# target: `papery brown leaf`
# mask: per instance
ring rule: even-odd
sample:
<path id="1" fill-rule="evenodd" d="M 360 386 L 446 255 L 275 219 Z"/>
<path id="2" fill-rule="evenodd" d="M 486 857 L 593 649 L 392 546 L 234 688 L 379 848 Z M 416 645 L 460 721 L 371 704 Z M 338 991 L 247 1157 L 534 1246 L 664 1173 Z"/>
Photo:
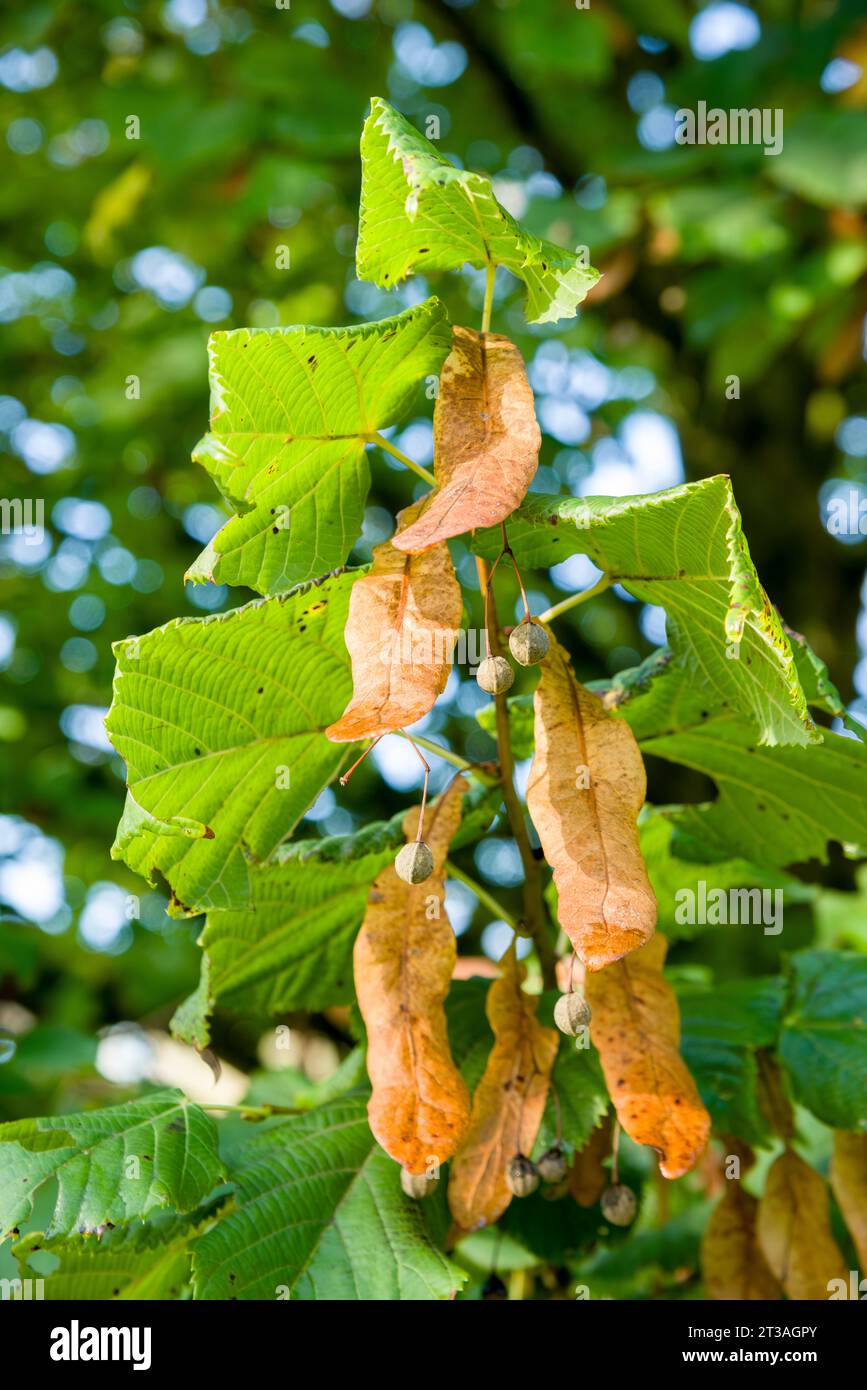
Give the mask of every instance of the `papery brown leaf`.
<path id="1" fill-rule="evenodd" d="M 834 1147 L 830 1173 L 831 1187 L 853 1240 L 858 1256 L 860 1269 L 867 1274 L 867 1133 L 836 1131 L 834 1137 Z"/>
<path id="2" fill-rule="evenodd" d="M 352 589 L 344 637 L 352 661 L 353 695 L 342 717 L 325 730 L 328 738 L 336 742 L 349 742 L 378 736 L 409 725 L 428 713 L 447 681 L 452 662 L 452 648 L 462 620 L 462 596 L 446 544 L 438 545 L 421 555 L 408 555 L 395 548 L 396 537 L 374 548 L 370 572 L 356 581 Z M 398 532 L 415 519 L 425 505 L 423 500 L 398 515 Z"/>
<path id="3" fill-rule="evenodd" d="M 821 1176 L 791 1150 L 786 1149 L 773 1164 L 768 1172 L 764 1193 L 760 1201 L 757 1228 L 760 1246 L 770 1268 L 790 1299 L 808 1301 L 823 1301 L 829 1298 L 829 1281 L 846 1276 L 844 1259 L 831 1232 L 827 1188 Z"/>
<path id="4" fill-rule="evenodd" d="M 658 1151 L 660 1171 L 665 1178 L 677 1178 L 690 1170 L 707 1144 L 711 1121 L 679 1051 L 680 1023 L 676 997 L 661 973 L 668 943 L 659 934 L 638 951 L 598 973 L 588 974 L 585 984 L 587 1000 L 592 1011 L 591 1038 L 599 1053 L 606 1083 L 622 1127 L 636 1143 L 650 1146 Z"/>
<path id="5" fill-rule="evenodd" d="M 768 1266 L 758 1243 L 756 1228 L 759 1203 L 743 1188 L 738 1180 L 729 1180 L 726 1185 L 725 1194 L 711 1215 L 701 1244 L 701 1263 L 706 1295 L 713 1300 L 748 1301 L 757 1300 L 778 1300 L 782 1298 L 782 1288 Z"/>
<path id="6" fill-rule="evenodd" d="M 452 350 L 443 366 L 434 418 L 435 477 L 438 485 L 421 517 L 394 539 L 398 550 L 421 552 L 437 543 L 477 527 L 491 526 L 507 518 L 522 501 L 536 473 L 541 436 L 535 415 L 533 394 L 519 349 L 503 336 L 455 326 Z"/>
<path id="7" fill-rule="evenodd" d="M 475 1090 L 469 1129 L 452 1165 L 449 1186 L 449 1204 L 455 1221 L 463 1230 L 473 1230 L 496 1221 L 512 1200 L 506 1178 L 507 1164 L 518 1154 L 530 1155 L 542 1120 L 551 1072 L 558 1050 L 559 1034 L 539 1024 L 536 1017 L 537 1000 L 520 989 L 524 971 L 518 963 L 513 945 L 502 960 L 502 974 L 488 989 L 486 1011 L 495 1039 L 483 1076 Z"/>
<path id="8" fill-rule="evenodd" d="M 597 1203 L 610 1180 L 609 1172 L 603 1165 L 611 1150 L 611 1120 L 606 1116 L 601 1125 L 593 1131 L 583 1149 L 575 1154 L 569 1176 L 569 1190 L 573 1198 L 581 1207 L 589 1208 Z"/>
<path id="9" fill-rule="evenodd" d="M 456 956 L 456 940 L 445 911 L 443 869 L 449 845 L 460 823 L 462 798 L 468 785 L 459 775 L 425 813 L 424 836 L 435 858 L 433 875 L 417 886 L 404 883 L 391 864 L 376 877 L 369 892 L 365 918 L 354 947 L 354 975 L 358 1001 L 368 1034 L 367 1066 L 373 1092 L 367 1109 L 372 1133 L 390 1156 L 415 1174 L 451 1157 L 466 1130 L 471 1106 L 467 1088 L 450 1055 L 443 1004 L 449 989 Z M 403 827 L 408 840 L 415 837 L 419 813 L 414 807 L 407 812 Z"/>
<path id="10" fill-rule="evenodd" d="M 607 713 L 600 699 L 576 681 L 566 653 L 552 637 L 535 696 L 535 751 L 527 789 L 527 804 L 546 858 L 553 869 L 558 896 L 558 919 L 590 972 L 599 970 L 641 946 L 654 933 L 657 905 L 640 850 L 636 820 L 645 798 L 646 780 L 643 762 L 633 734 L 625 722 Z"/>

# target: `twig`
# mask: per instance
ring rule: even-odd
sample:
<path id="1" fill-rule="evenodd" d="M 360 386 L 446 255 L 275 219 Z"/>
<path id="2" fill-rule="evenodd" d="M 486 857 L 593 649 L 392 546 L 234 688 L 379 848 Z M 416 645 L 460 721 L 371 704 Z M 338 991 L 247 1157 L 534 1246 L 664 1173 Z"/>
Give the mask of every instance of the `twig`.
<path id="1" fill-rule="evenodd" d="M 501 781 L 503 796 L 512 832 L 519 850 L 524 874 L 523 894 L 525 927 L 533 939 L 540 962 L 545 988 L 553 988 L 556 984 L 556 960 L 548 932 L 543 899 L 540 869 L 529 842 L 521 803 L 514 786 L 514 762 L 511 745 L 507 702 L 504 693 L 494 696 Z M 486 596 L 487 623 L 486 628 L 489 649 L 492 655 L 502 655 L 495 596 L 488 584 L 488 568 L 486 560 L 476 557 L 481 590 Z"/>

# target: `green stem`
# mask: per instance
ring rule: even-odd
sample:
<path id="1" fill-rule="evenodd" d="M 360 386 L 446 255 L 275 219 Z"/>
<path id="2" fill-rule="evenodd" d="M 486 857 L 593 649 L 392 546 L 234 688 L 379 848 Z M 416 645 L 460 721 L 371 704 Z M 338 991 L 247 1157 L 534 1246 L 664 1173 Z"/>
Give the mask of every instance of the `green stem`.
<path id="1" fill-rule="evenodd" d="M 411 737 L 402 730 L 395 730 L 401 737 L 417 744 L 426 750 L 442 758 L 461 770 L 472 775 L 485 785 L 493 787 L 497 785 L 499 779 L 456 753 L 420 735 L 413 733 Z"/>
<path id="2" fill-rule="evenodd" d="M 496 268 L 494 264 L 489 264 L 487 268 L 486 284 L 481 327 L 482 334 L 490 331 Z"/>
<path id="3" fill-rule="evenodd" d="M 451 860 L 447 860 L 446 867 L 447 876 L 455 879 L 466 885 L 480 901 L 496 918 L 505 922 L 516 932 L 520 932 L 521 928 L 517 918 L 507 910 L 481 885 L 463 871 Z"/>
<path id="4" fill-rule="evenodd" d="M 240 1104 L 229 1104 L 216 1102 L 202 1101 L 201 1108 L 205 1110 L 214 1110 L 242 1114 L 249 1117 L 268 1118 L 274 1115 L 292 1115 L 300 1113 L 295 1109 L 288 1107 L 267 1104 L 258 1106 L 252 1106 Z"/>
<path id="5" fill-rule="evenodd" d="M 379 433 L 374 433 L 366 436 L 367 441 L 376 445 L 391 455 L 411 470 L 432 487 L 436 487 L 436 479 L 429 471 L 398 449 Z"/>
<path id="6" fill-rule="evenodd" d="M 611 586 L 614 581 L 613 577 L 604 573 L 595 585 L 573 595 L 548 609 L 536 618 L 537 622 L 548 623 L 574 607 L 599 595 Z"/>

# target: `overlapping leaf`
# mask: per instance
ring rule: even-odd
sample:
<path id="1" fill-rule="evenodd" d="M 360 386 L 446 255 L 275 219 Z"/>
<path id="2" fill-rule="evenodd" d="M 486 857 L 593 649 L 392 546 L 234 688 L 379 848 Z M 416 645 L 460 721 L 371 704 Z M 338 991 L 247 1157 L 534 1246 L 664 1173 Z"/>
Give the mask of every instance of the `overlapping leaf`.
<path id="1" fill-rule="evenodd" d="M 191 580 L 243 584 L 262 594 L 274 594 L 344 564 L 360 530 L 370 480 L 364 445 L 376 431 L 400 422 L 410 408 L 421 377 L 438 374 L 449 345 L 449 333 L 443 306 L 434 298 L 389 319 L 346 328 L 241 329 L 215 333 L 210 338 L 211 430 L 197 445 L 193 458 L 204 466 L 237 514 L 223 526 L 187 574 Z"/>
<path id="2" fill-rule="evenodd" d="M 360 225 L 356 256 L 358 277 L 390 289 L 414 271 L 459 269 L 466 262 L 478 268 L 502 265 L 524 281 L 527 291 L 526 317 L 532 322 L 553 322 L 573 314 L 599 276 L 574 253 L 526 232 L 496 200 L 488 178 L 456 168 L 408 121 L 381 98 L 373 98 L 361 140 L 362 178 Z"/>
<path id="3" fill-rule="evenodd" d="M 661 973 L 668 943 L 657 934 L 644 947 L 604 970 L 586 977 L 586 995 L 592 1011 L 591 1033 L 621 1125 L 632 1140 L 656 1149 L 662 1176 L 676 1179 L 691 1169 L 707 1143 L 711 1122 L 679 1050 L 679 1014 L 675 995 Z"/>
<path id="4" fill-rule="evenodd" d="M 217 1001 L 232 1010 L 272 1014 L 298 1009 L 316 1011 L 352 998 L 352 943 L 363 916 L 369 885 L 404 842 L 399 816 L 390 821 L 370 824 L 355 835 L 292 843 L 277 850 L 271 863 L 250 870 L 250 902 L 241 909 L 209 912 L 199 943 L 204 951 L 200 988 L 172 1020 L 174 1034 L 202 1048 L 209 1042 L 208 1016 Z"/>
<path id="5" fill-rule="evenodd" d="M 404 728 L 427 714 L 444 688 L 451 668 L 453 646 L 461 625 L 462 597 L 447 546 L 442 543 L 419 555 L 403 553 L 399 545 L 406 528 L 410 528 L 425 505 L 422 501 L 399 513 L 397 535 L 374 549 L 371 570 L 354 584 L 344 638 L 352 661 L 353 697 L 341 718 L 325 731 L 333 742 L 356 741 Z"/>
<path id="6" fill-rule="evenodd" d="M 364 1098 L 348 1098 L 286 1121 L 247 1142 L 237 1173 L 236 1207 L 197 1243 L 194 1256 L 194 1288 L 197 1299 L 336 1301 L 411 1301 L 448 1299 L 467 1277 L 431 1243 L 419 1206 L 401 1193 L 398 1169 L 375 1144 L 367 1123 Z"/>
<path id="7" fill-rule="evenodd" d="M 200 1212 L 185 1216 L 161 1212 L 147 1221 L 107 1231 L 96 1241 L 91 1237 L 56 1237 L 48 1240 L 42 1232 L 32 1233 L 13 1246 L 22 1278 L 44 1278 L 43 1295 L 46 1300 L 123 1301 L 177 1300 L 185 1294 L 191 1279 L 191 1244 L 209 1223 L 209 1218 Z M 40 1250 L 57 1257 L 57 1266 L 49 1275 L 42 1275 L 29 1261 Z"/>
<path id="8" fill-rule="evenodd" d="M 762 747 L 751 722 L 732 708 L 716 705 L 707 693 L 695 688 L 687 672 L 672 664 L 660 664 L 634 691 L 612 689 L 610 704 L 630 725 L 643 751 L 703 772 L 717 783 L 720 797 L 712 804 L 681 808 L 671 814 L 680 835 L 690 837 L 703 855 L 756 861 L 766 870 L 814 858 L 825 861 L 829 839 L 856 846 L 867 842 L 867 744 L 823 728 L 820 743 L 808 746 Z"/>
<path id="9" fill-rule="evenodd" d="M 608 1110 L 609 1100 L 597 1053 L 591 1048 L 575 1048 L 572 1040 L 561 1037 L 551 1077 L 551 1084 L 533 1154 L 534 1159 L 557 1143 L 568 1156 L 585 1144 Z M 539 1005 L 539 1013 L 542 1018 L 553 1016 L 553 1004 L 557 997 L 555 992 L 544 994 Z"/>
<path id="10" fill-rule="evenodd" d="M 445 911 L 443 869 L 449 845 L 459 825 L 466 782 L 459 775 L 425 814 L 424 837 L 434 856 L 434 872 L 425 882 L 407 885 L 389 865 L 371 885 L 364 921 L 353 950 L 356 993 L 368 1036 L 368 1071 L 373 1089 L 368 1111 L 371 1130 L 390 1156 L 413 1173 L 421 1173 L 451 1157 L 463 1137 L 469 1118 L 469 1094 L 449 1051 L 444 1006 L 456 957 L 456 940 Z M 416 837 L 418 810 L 408 810 L 404 826 L 407 840 Z"/>
<path id="11" fill-rule="evenodd" d="M 496 1221 L 512 1200 L 507 1180 L 508 1163 L 518 1154 L 531 1154 L 543 1115 L 550 1076 L 558 1052 L 558 1033 L 539 1024 L 536 1017 L 537 1002 L 522 990 L 523 967 L 518 966 L 513 946 L 502 961 L 502 975 L 489 986 L 486 1012 L 495 1038 L 483 1077 L 474 1091 L 470 1127 L 452 1165 L 449 1186 L 449 1204 L 456 1223 L 465 1230 L 473 1230 Z"/>
<path id="12" fill-rule="evenodd" d="M 149 879 L 159 870 L 186 910 L 242 906 L 250 900 L 250 857 L 263 861 L 288 834 L 337 771 L 346 754 L 325 739 L 324 728 L 341 712 L 349 692 L 349 674 L 342 636 L 354 574 L 348 573 L 285 596 L 256 601 L 229 613 L 203 619 L 177 619 L 142 637 L 117 643 L 114 699 L 105 724 L 115 748 L 127 762 L 129 792 L 139 810 L 125 815 L 112 853 Z M 192 824 L 200 826 L 201 838 L 189 838 Z"/>
<path id="13" fill-rule="evenodd" d="M 728 477 L 719 476 L 645 496 L 626 498 L 559 498 L 531 495 L 509 523 L 509 538 L 519 564 L 539 568 L 556 564 L 575 553 L 587 553 L 597 566 L 637 598 L 666 608 L 668 638 L 676 661 L 688 671 L 691 685 L 702 690 L 710 707 L 726 705 L 754 725 L 753 742 L 771 744 L 806 744 L 818 739 L 797 675 L 791 645 L 753 567 Z M 477 539 L 479 553 L 495 555 L 501 544 L 498 532 L 488 532 Z"/>
<path id="14" fill-rule="evenodd" d="M 202 1049 L 209 1043 L 209 1016 L 216 1002 L 238 1012 L 277 1013 L 298 1009 L 317 1010 L 348 1001 L 352 996 L 352 948 L 365 911 L 369 886 L 404 843 L 402 812 L 387 822 L 373 822 L 348 835 L 297 841 L 279 847 L 269 863 L 250 868 L 250 901 L 244 908 L 209 911 L 199 943 L 204 953 L 199 987 L 180 1007 L 171 1023 L 174 1035 Z M 461 801 L 462 818 L 452 847 L 473 842 L 487 830 L 499 806 L 499 789 L 474 786 Z"/>
<path id="15" fill-rule="evenodd" d="M 30 1218 L 37 1193 L 53 1178 L 57 1183 L 57 1196 L 46 1235 L 68 1235 L 127 1222 L 165 1206 L 184 1213 L 202 1203 L 222 1179 L 223 1169 L 217 1154 L 217 1132 L 213 1120 L 178 1091 L 163 1090 L 126 1104 L 84 1113 L 18 1121 L 0 1126 L 0 1232 L 7 1232 Z"/>
<path id="16" fill-rule="evenodd" d="M 846 1277 L 845 1262 L 831 1231 L 828 1193 L 823 1179 L 792 1150 L 786 1149 L 770 1168 L 759 1207 L 757 1228 L 760 1246 L 769 1267 L 790 1299 L 809 1301 L 828 1300 L 830 1280 Z"/>
<path id="17" fill-rule="evenodd" d="M 639 846 L 637 818 L 644 801 L 646 782 L 642 758 L 629 727 L 609 716 L 600 699 L 576 681 L 566 651 L 552 638 L 535 696 L 535 753 L 527 789 L 527 804 L 547 860 L 554 870 L 559 921 L 589 970 L 599 970 L 640 946 L 652 935 L 656 918 L 656 905 Z"/>
<path id="18" fill-rule="evenodd" d="M 730 1133 L 751 1144 L 767 1144 L 771 1137 L 768 1122 L 760 1103 L 759 1050 L 776 1046 L 786 1005 L 786 983 L 782 977 L 720 982 L 708 988 L 684 984 L 678 991 L 681 1025 L 680 1050 L 718 1133 Z"/>
<path id="19" fill-rule="evenodd" d="M 737 1179 L 727 1183 L 725 1195 L 715 1209 L 708 1223 L 702 1243 L 701 1256 L 704 1287 L 708 1297 L 715 1300 L 743 1301 L 780 1299 L 782 1295 L 780 1284 L 771 1271 L 759 1246 L 757 1237 L 758 1201 L 745 1190 Z"/>
<path id="20" fill-rule="evenodd" d="M 671 940 L 692 938 L 714 924 L 713 914 L 703 910 L 702 903 L 714 905 L 722 892 L 728 904 L 732 890 L 746 889 L 751 895 L 757 890 L 768 897 L 761 899 L 762 911 L 767 904 L 774 913 L 779 902 L 783 913 L 789 905 L 812 900 L 816 892 L 813 888 L 781 870 L 740 857 L 711 860 L 701 845 L 689 845 L 690 857 L 679 857 L 676 848 L 688 849 L 675 828 L 675 821 L 689 813 L 683 806 L 647 808 L 639 824 L 641 850 L 658 907 L 658 926 Z M 779 900 L 774 896 L 778 890 L 782 895 Z M 755 899 L 749 898 L 751 911 Z M 768 923 L 772 932 L 776 927 Z M 758 924 L 757 914 L 753 919 Z"/>
<path id="21" fill-rule="evenodd" d="M 438 486 L 418 518 L 398 532 L 393 542 L 400 551 L 417 552 L 477 527 L 491 526 L 505 520 L 523 500 L 537 468 L 541 436 L 534 409 L 534 398 L 519 350 L 504 336 L 455 327 L 453 348 L 444 364 L 434 419 L 435 475 Z"/>

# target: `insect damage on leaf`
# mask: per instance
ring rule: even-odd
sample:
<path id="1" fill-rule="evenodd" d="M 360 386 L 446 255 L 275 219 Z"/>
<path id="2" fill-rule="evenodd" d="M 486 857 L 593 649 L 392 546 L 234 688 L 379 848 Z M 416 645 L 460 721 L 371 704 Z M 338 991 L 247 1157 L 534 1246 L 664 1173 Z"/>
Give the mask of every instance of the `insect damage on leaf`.
<path id="1" fill-rule="evenodd" d="M 509 1182 L 511 1160 L 531 1153 L 543 1116 L 550 1077 L 558 1049 L 558 1033 L 539 1024 L 536 1017 L 537 1001 L 521 990 L 524 968 L 518 964 L 513 944 L 502 961 L 502 974 L 489 987 L 486 1010 L 495 1039 L 484 1073 L 474 1093 L 469 1131 L 452 1164 L 448 1197 L 453 1217 L 462 1230 L 473 1230 L 496 1221 L 509 1204 L 514 1191 Z"/>
<path id="2" fill-rule="evenodd" d="M 622 1127 L 634 1142 L 652 1147 L 658 1152 L 660 1171 L 665 1178 L 676 1178 L 691 1170 L 707 1143 L 711 1123 L 693 1080 L 679 1052 L 679 1014 L 675 995 L 661 973 L 668 943 L 659 934 L 637 952 L 586 978 L 587 997 L 592 1011 L 591 1038 L 598 1051 L 608 1087 Z"/>
<path id="3" fill-rule="evenodd" d="M 600 275 L 576 253 L 526 232 L 496 200 L 490 179 L 456 167 L 402 115 L 381 98 L 374 97 L 361 139 L 362 177 L 359 235 L 356 254 L 358 278 L 392 289 L 413 271 L 458 269 L 466 262 L 477 267 L 502 265 L 523 281 L 527 290 L 527 316 L 530 322 L 553 322 L 572 315 Z"/>
<path id="4" fill-rule="evenodd" d="M 535 752 L 527 789 L 527 804 L 558 889 L 558 919 L 589 971 L 599 970 L 641 946 L 654 933 L 656 904 L 639 846 L 637 816 L 644 802 L 646 779 L 641 755 L 630 728 L 607 713 L 600 699 L 576 681 L 565 650 L 552 639 L 535 696 Z"/>
<path id="5" fill-rule="evenodd" d="M 829 1299 L 829 1281 L 846 1276 L 845 1262 L 831 1231 L 828 1193 L 823 1179 L 792 1150 L 786 1149 L 770 1168 L 759 1207 L 758 1233 L 761 1249 L 770 1268 L 791 1300 L 822 1301 Z"/>
<path id="6" fill-rule="evenodd" d="M 534 399 L 520 352 L 506 337 L 455 326 L 453 347 L 444 365 L 434 419 L 435 476 L 438 486 L 421 516 L 394 538 L 397 549 L 411 552 L 422 551 L 446 539 L 475 528 L 493 525 L 506 519 L 523 500 L 537 468 L 541 436 L 534 409 Z"/>
<path id="7" fill-rule="evenodd" d="M 220 529 L 186 575 L 193 583 L 216 582 L 245 585 L 263 594 L 276 594 L 344 563 L 360 531 L 369 484 L 366 445 L 379 430 L 400 422 L 409 412 L 423 377 L 438 372 L 448 349 L 449 333 L 445 309 L 434 298 L 383 321 L 344 328 L 297 327 L 216 332 L 210 338 L 211 428 L 196 447 L 193 459 L 203 465 L 236 514 Z"/>
<path id="8" fill-rule="evenodd" d="M 456 939 L 445 912 L 443 869 L 450 842 L 459 826 L 466 781 L 458 775 L 425 815 L 424 836 L 434 855 L 434 873 L 426 882 L 411 886 L 400 879 L 391 865 L 380 873 L 370 888 L 364 921 L 353 951 L 357 999 L 368 1033 L 368 1071 L 373 1089 L 368 1109 L 371 1130 L 386 1152 L 411 1173 L 422 1173 L 445 1162 L 454 1152 L 469 1122 L 469 1097 L 464 1082 L 453 1061 L 447 1039 L 444 1006 L 456 957 Z M 416 834 L 418 814 L 413 807 L 404 818 L 407 840 Z"/>
<path id="9" fill-rule="evenodd" d="M 397 536 L 374 549 L 371 570 L 353 585 L 344 637 L 352 662 L 353 696 L 342 717 L 325 731 L 334 743 L 372 738 L 412 724 L 427 713 L 445 686 L 451 665 L 452 647 L 461 622 L 462 598 L 447 546 L 441 543 L 421 555 L 408 555 L 395 548 L 404 528 L 411 525 L 425 505 L 422 501 L 399 513 Z"/>

